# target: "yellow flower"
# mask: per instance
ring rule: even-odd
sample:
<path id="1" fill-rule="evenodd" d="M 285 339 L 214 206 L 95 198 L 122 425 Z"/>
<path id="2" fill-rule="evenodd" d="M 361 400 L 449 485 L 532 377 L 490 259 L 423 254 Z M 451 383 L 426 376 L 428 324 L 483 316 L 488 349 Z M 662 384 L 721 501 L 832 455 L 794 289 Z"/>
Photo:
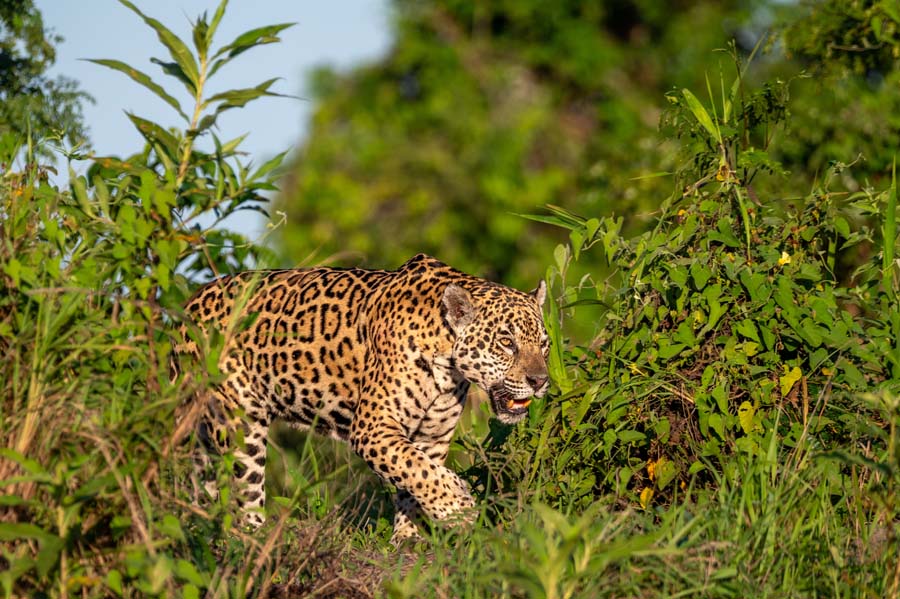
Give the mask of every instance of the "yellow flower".
<path id="1" fill-rule="evenodd" d="M 783 266 L 790 263 L 791 262 L 791 258 L 789 254 L 785 251 L 784 252 L 783 250 L 781 258 L 777 261 L 779 266 Z"/>
<path id="2" fill-rule="evenodd" d="M 654 494 L 654 490 L 650 487 L 645 487 L 640 494 L 640 502 L 643 509 L 647 509 L 652 499 Z"/>

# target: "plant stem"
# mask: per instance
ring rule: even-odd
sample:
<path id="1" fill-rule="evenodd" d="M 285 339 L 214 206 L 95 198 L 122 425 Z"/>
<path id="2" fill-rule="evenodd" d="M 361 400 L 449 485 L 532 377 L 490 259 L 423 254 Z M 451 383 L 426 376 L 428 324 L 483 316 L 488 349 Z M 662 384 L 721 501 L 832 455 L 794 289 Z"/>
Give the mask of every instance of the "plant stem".
<path id="1" fill-rule="evenodd" d="M 189 166 L 195 137 L 195 133 L 198 126 L 203 107 L 203 93 L 207 74 L 208 62 L 205 56 L 199 56 L 199 76 L 196 88 L 195 100 L 195 104 L 190 125 L 185 140 L 185 145 L 178 171 L 175 186 L 176 192 L 179 190 L 186 176 L 187 170 Z"/>

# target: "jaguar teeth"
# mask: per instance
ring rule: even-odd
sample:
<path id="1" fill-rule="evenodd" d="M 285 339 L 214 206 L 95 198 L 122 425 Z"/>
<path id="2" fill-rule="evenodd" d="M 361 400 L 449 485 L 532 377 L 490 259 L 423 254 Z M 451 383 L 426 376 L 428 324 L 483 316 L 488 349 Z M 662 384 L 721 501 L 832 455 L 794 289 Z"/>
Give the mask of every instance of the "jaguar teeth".
<path id="1" fill-rule="evenodd" d="M 532 400 L 530 398 L 522 400 L 515 400 L 511 399 L 507 401 L 507 409 L 511 410 L 515 408 L 525 408 L 529 406 Z"/>

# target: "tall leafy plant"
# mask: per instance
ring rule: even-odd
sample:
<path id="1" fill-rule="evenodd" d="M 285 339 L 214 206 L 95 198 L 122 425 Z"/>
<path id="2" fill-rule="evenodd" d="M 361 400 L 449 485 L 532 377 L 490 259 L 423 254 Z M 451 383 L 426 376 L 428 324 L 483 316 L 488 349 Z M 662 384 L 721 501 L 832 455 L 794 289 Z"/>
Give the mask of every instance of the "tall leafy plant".
<path id="1" fill-rule="evenodd" d="M 34 153 L 26 153 L 24 166 L 8 166 L 0 185 L 0 351 L 6 356 L 0 369 L 0 483 L 4 509 L 0 518 L 0 590 L 7 596 L 49 589 L 60 596 L 103 585 L 109 592 L 171 595 L 176 587 L 195 597 L 201 588 L 244 594 L 268 562 L 257 545 L 231 578 L 216 574 L 210 551 L 216 537 L 208 523 L 188 527 L 172 514 L 184 509 L 174 477 L 160 477 L 160 465 L 178 471 L 180 462 L 169 463 L 173 408 L 216 369 L 194 373 L 193 384 L 169 384 L 167 322 L 177 319 L 191 281 L 267 261 L 268 250 L 223 227 L 221 221 L 242 210 L 263 210 L 283 153 L 258 166 L 241 161 L 239 148 L 244 136 L 222 142 L 214 130 L 219 114 L 274 95 L 274 78 L 252 87 L 210 94 L 209 81 L 234 59 L 257 46 L 277 42 L 287 23 L 249 30 L 223 46 L 213 47 L 214 36 L 228 6 L 222 0 L 210 19 L 205 13 L 192 23 L 192 48 L 164 25 L 125 0 L 124 4 L 155 31 L 166 55 L 152 60 L 167 77 L 189 93 L 190 106 L 178 101 L 174 93 L 143 72 L 118 60 L 94 59 L 97 64 L 122 72 L 171 107 L 183 123 L 171 129 L 136 114 L 127 115 L 147 144 L 132 156 L 96 158 L 83 176 L 72 173 L 69 190 L 52 187 Z M 0 164 L 14 165 L 22 142 L 7 134 L 0 141 Z M 73 150 L 68 158 L 83 158 Z"/>

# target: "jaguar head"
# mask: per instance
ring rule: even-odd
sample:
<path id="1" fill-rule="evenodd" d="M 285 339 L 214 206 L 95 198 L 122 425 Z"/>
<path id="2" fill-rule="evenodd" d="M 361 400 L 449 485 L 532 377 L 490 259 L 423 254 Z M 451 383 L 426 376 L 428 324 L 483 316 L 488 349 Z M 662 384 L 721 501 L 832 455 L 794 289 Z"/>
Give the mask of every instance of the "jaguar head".
<path id="1" fill-rule="evenodd" d="M 546 295 L 546 284 L 542 281 L 532 293 L 526 293 L 492 284 L 470 291 L 456 284 L 447 285 L 443 297 L 444 318 L 456 335 L 453 347 L 453 363 L 466 379 L 484 389 L 489 395 L 493 411 L 501 422 L 514 425 L 525 417 L 532 397 L 543 397 L 549 386 L 547 360 L 549 352 L 549 340 L 543 321 L 542 308 Z"/>

